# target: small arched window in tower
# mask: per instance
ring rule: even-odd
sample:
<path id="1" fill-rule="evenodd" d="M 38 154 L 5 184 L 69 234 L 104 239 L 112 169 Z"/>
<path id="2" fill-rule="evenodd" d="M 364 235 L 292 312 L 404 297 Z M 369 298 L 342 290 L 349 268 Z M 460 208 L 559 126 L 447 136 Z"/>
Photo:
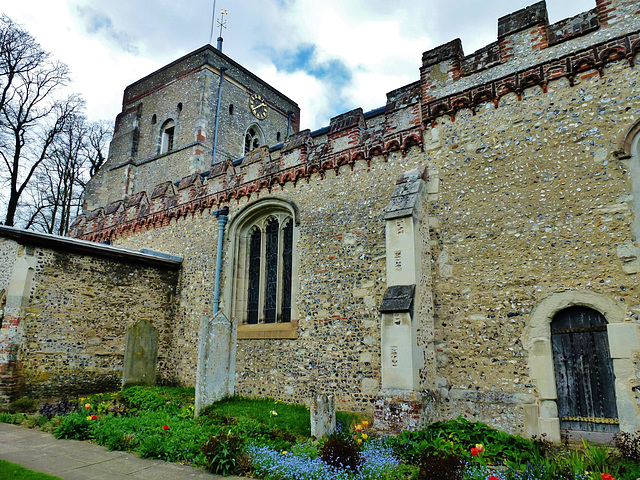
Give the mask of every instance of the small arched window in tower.
<path id="1" fill-rule="evenodd" d="M 245 155 L 251 151 L 252 151 L 264 144 L 264 138 L 261 129 L 256 125 L 251 125 L 247 130 L 245 134 L 244 153 Z"/>
<path id="2" fill-rule="evenodd" d="M 279 143 L 281 140 L 281 132 L 278 131 L 276 135 L 276 139 Z"/>
<path id="3" fill-rule="evenodd" d="M 156 114 L 153 114 L 151 120 L 151 122 L 154 126 L 157 122 L 157 118 Z"/>
<path id="4" fill-rule="evenodd" d="M 175 124 L 173 120 L 167 120 L 162 127 L 161 132 L 161 144 L 160 153 L 162 154 L 170 152 L 174 149 L 174 142 Z"/>
<path id="5" fill-rule="evenodd" d="M 181 103 L 180 101 L 177 105 L 177 111 L 180 112 L 182 111 L 183 107 L 182 101 Z"/>
<path id="6" fill-rule="evenodd" d="M 229 106 L 229 114 L 232 115 L 234 114 L 234 106 L 235 105 L 231 104 Z"/>

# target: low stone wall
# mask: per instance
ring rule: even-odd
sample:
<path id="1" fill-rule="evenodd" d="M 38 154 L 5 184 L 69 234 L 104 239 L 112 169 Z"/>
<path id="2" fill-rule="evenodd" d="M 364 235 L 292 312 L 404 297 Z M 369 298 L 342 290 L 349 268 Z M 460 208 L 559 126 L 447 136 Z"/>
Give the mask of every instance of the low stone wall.
<path id="1" fill-rule="evenodd" d="M 2 287 L 8 292 L 2 328 L 0 332 L 0 393 L 5 399 L 23 396 L 41 397 L 113 390 L 120 387 L 127 329 L 141 319 L 147 319 L 159 330 L 158 377 L 159 382 L 171 382 L 175 379 L 162 367 L 167 355 L 167 345 L 173 334 L 173 303 L 180 261 L 155 259 L 151 256 L 83 242 L 0 227 L 3 263 L 2 269 L 11 271 L 9 278 L 4 274 Z"/>

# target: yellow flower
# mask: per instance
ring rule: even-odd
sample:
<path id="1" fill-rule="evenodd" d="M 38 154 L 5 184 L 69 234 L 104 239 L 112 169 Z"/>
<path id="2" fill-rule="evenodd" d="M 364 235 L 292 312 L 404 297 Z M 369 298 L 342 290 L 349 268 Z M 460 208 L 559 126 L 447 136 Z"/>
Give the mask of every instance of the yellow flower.
<path id="1" fill-rule="evenodd" d="M 362 439 L 366 440 L 368 437 L 369 436 L 365 433 L 362 433 Z"/>
<path id="2" fill-rule="evenodd" d="M 287 451 L 282 451 L 282 454 L 285 455 L 287 454 Z"/>
<path id="3" fill-rule="evenodd" d="M 365 428 L 369 426 L 369 422 L 367 420 L 363 420 L 362 423 L 363 427 L 365 427 Z"/>
<path id="4" fill-rule="evenodd" d="M 357 443 L 360 444 L 362 443 L 362 439 L 357 439 Z"/>
<path id="5" fill-rule="evenodd" d="M 89 421 L 93 420 L 92 419 L 92 416 L 90 415 L 85 418 Z"/>

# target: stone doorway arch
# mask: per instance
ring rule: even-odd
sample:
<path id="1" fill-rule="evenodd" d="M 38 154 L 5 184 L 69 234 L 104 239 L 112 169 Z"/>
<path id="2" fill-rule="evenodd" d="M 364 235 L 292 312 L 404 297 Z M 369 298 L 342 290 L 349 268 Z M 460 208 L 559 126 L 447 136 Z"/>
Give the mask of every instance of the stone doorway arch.
<path id="1" fill-rule="evenodd" d="M 632 356 L 640 352 L 640 344 L 637 324 L 625 321 L 625 314 L 612 299 L 604 295 L 589 291 L 567 291 L 552 294 L 541 301 L 532 312 L 525 336 L 525 345 L 529 353 L 530 377 L 537 386 L 538 400 L 536 413 L 528 418 L 527 432 L 534 434 L 545 434 L 548 440 L 555 442 L 561 441 L 560 421 L 557 402 L 558 398 L 551 338 L 551 322 L 558 312 L 572 306 L 580 306 L 592 309 L 603 315 L 607 323 L 606 328 L 609 344 L 610 357 L 613 363 L 616 404 L 621 431 L 633 432 L 640 429 L 639 413 L 635 407 L 635 396 L 631 388 L 635 378 Z"/>

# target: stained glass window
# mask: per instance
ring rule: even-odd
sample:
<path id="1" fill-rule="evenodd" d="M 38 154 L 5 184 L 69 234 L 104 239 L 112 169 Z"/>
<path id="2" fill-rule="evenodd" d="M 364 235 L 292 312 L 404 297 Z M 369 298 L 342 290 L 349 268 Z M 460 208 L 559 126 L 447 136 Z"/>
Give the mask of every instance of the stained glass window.
<path id="1" fill-rule="evenodd" d="M 261 257 L 261 231 L 256 228 L 251 234 L 249 244 L 249 257 L 248 292 L 247 323 L 252 324 L 257 324 L 259 320 L 260 277 Z"/>
<path id="2" fill-rule="evenodd" d="M 275 199 L 269 199 L 268 207 L 263 213 L 257 208 L 248 207 L 246 221 L 241 216 L 232 235 L 239 235 L 239 243 L 234 248 L 239 256 L 236 260 L 232 314 L 243 324 L 274 324 L 284 322 L 290 323 L 294 321 L 295 314 L 293 273 L 295 223 L 291 206 Z"/>
<path id="3" fill-rule="evenodd" d="M 281 322 L 291 322 L 291 300 L 292 278 L 293 235 L 293 223 L 290 219 L 283 230 L 283 251 L 282 286 L 282 297 Z"/>
<path id="4" fill-rule="evenodd" d="M 264 319 L 265 323 L 275 323 L 277 315 L 277 301 L 278 279 L 278 243 L 279 225 L 277 220 L 274 219 L 268 222 L 266 229 L 265 288 L 265 296 Z"/>

